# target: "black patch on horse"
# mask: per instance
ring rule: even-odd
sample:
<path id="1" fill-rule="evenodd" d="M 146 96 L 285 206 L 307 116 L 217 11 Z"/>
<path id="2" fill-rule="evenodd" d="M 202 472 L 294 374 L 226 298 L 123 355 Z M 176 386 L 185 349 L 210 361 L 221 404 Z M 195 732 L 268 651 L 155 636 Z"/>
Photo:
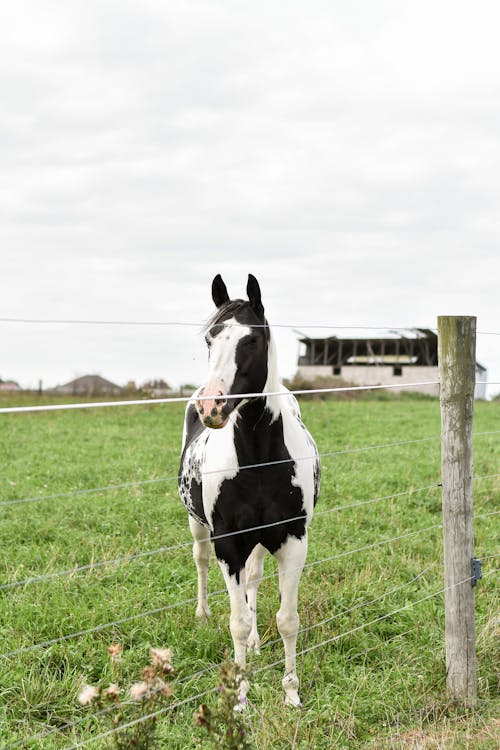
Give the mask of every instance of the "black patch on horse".
<path id="1" fill-rule="evenodd" d="M 235 445 L 239 466 L 280 461 L 285 462 L 238 471 L 237 476 L 222 483 L 213 511 L 212 523 L 215 536 L 271 524 L 275 525 L 215 540 L 215 549 L 218 558 L 226 561 L 230 573 L 239 578 L 239 573 L 255 545 L 261 543 L 271 553 L 275 553 L 290 535 L 300 539 L 304 536 L 306 522 L 302 490 L 293 484 L 295 473 L 294 464 L 284 442 L 282 416 L 273 422 L 271 413 L 265 406 L 265 399 L 253 399 L 241 407 L 240 416 L 234 431 Z M 296 519 L 299 515 L 305 517 L 284 523 L 289 518 Z"/>

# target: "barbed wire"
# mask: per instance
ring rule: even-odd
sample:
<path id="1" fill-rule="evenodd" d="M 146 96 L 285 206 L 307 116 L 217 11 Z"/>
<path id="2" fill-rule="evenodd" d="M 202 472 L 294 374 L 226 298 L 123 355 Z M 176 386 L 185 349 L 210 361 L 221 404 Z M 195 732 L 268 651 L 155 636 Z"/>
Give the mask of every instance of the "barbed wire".
<path id="1" fill-rule="evenodd" d="M 474 515 L 474 520 L 482 518 L 485 518 L 493 516 L 500 514 L 500 510 L 496 510 L 498 511 L 492 511 L 487 513 L 483 513 L 478 515 Z"/>
<path id="2" fill-rule="evenodd" d="M 120 731 L 131 728 L 139 723 L 153 719 L 169 711 L 175 710 L 186 704 L 190 703 L 216 691 L 217 687 L 211 687 L 195 695 L 177 702 L 157 711 L 122 724 L 118 727 L 109 730 L 86 740 L 80 741 L 66 748 L 66 750 L 78 750 L 78 748 L 84 747 L 96 740 L 104 739 Z"/>
<path id="3" fill-rule="evenodd" d="M 0 585 L 0 589 L 24 585 L 59 576 L 75 573 L 153 554 L 157 554 L 181 547 L 191 545 L 192 541 L 157 550 L 147 551 L 109 561 L 102 561 L 67 571 L 60 571 L 46 575 Z M 189 402 L 192 398 L 181 397 L 169 399 L 146 399 L 138 401 L 108 402 L 92 404 L 80 404 L 48 405 L 40 407 L 8 407 L 4 409 L 0 409 L 0 413 L 5 413 L 23 411 L 36 411 L 66 408 L 91 408 L 95 406 L 110 406 L 177 402 L 182 401 Z M 400 383 L 392 385 L 358 386 L 340 388 L 254 394 L 234 394 L 232 398 L 265 396 L 294 395 L 324 393 L 347 390 L 362 390 L 436 384 L 440 381 L 429 381 L 424 383 Z M 361 629 L 416 605 L 453 587 L 471 580 L 471 576 L 461 581 L 389 613 L 369 622 L 302 650 L 297 655 L 303 655 L 319 647 L 324 646 Z M 116 489 L 120 489 L 128 487 L 177 480 L 178 476 L 127 483 L 120 485 L 111 485 L 104 488 L 94 488 L 53 495 L 2 502 L 0 506 L 38 501 L 38 500 Z M 39 644 L 7 654 L 0 654 L 1 658 L 55 643 L 82 634 L 98 630 L 135 619 L 140 616 L 147 616 L 151 613 L 157 613 L 187 603 L 194 602 L 198 599 L 194 597 L 184 602 L 180 602 L 137 615 L 84 631 Z M 202 697 L 213 690 L 209 689 L 152 714 L 145 716 L 78 744 L 72 746 L 69 750 L 83 746 L 129 727 L 170 710 Z M 441 523 L 426 528 L 413 531 L 402 535 L 379 541 L 369 545 L 308 563 L 303 568 L 321 564 L 328 561 L 405 538 L 434 529 L 441 528 Z M 351 608 L 303 629 L 298 632 L 302 633 L 325 624 L 339 617 L 363 606 L 367 606 L 409 585 L 423 575 L 431 565 L 410 581 L 382 595 L 371 601 L 358 604 Z M 0 318 L 0 322 L 59 322 L 117 324 L 122 325 L 179 325 L 174 322 L 164 323 L 160 322 L 94 321 L 32 321 L 17 319 L 6 319 Z M 317 513 L 319 515 L 395 497 L 432 488 L 437 488 L 441 484 L 434 484 L 426 487 L 393 494 L 378 498 L 374 498 L 351 505 L 341 506 Z M 321 456 L 336 455 L 363 451 L 436 439 L 441 436 L 433 437 L 376 446 L 368 446 L 363 448 L 340 451 L 329 454 L 321 454 Z M 279 522 L 221 535 L 215 539 L 246 532 L 293 521 L 305 516 L 300 516 L 295 519 L 289 519 Z M 310 460 L 316 457 L 310 456 L 304 458 L 250 465 L 238 468 L 247 469 L 279 463 L 287 463 L 294 460 Z M 494 511 L 478 515 L 474 518 L 481 518 L 497 515 L 500 511 Z M 486 479 L 500 476 L 499 473 L 474 477 L 474 479 Z M 271 668 L 283 662 L 281 660 L 256 671 Z M 277 639 L 263 644 L 263 649 L 281 640 Z M 278 573 L 262 576 L 259 581 L 277 576 Z M 207 595 L 209 596 L 221 594 L 226 592 L 225 588 Z M 500 384 L 497 382 L 477 381 L 478 384 Z M 228 470 L 221 469 L 206 473 L 220 473 Z M 320 326 L 327 328 L 342 328 L 345 326 Z M 499 571 L 497 569 L 486 573 L 483 577 Z M 499 555 L 491 555 L 483 560 L 495 558 Z M 492 335 L 500 335 L 496 333 L 486 332 L 477 332 Z M 350 326 L 350 328 L 363 328 L 363 326 Z M 498 431 L 477 434 L 494 434 Z M 193 674 L 184 679 L 193 679 Z M 199 400 L 204 400 L 212 398 L 208 396 Z M 182 325 L 199 325 L 187 323 Z M 26 740 L 37 738 L 32 736 Z M 312 325 L 308 328 L 318 328 Z"/>
<path id="4" fill-rule="evenodd" d="M 342 633 L 338 634 L 297 652 L 297 656 L 302 656 L 312 651 L 330 644 L 342 638 L 355 633 L 363 629 L 416 606 L 455 587 L 471 581 L 473 577 L 469 577 L 431 593 L 417 600 L 371 620 Z M 216 686 L 180 702 L 163 708 L 149 714 L 130 721 L 119 726 L 67 747 L 66 750 L 76 750 L 98 740 L 105 738 L 143 722 L 154 719 L 180 706 L 198 699 L 216 691 Z M 283 658 L 255 670 L 254 673 L 261 673 L 282 664 Z M 499 571 L 499 568 L 483 574 L 483 578 Z"/>

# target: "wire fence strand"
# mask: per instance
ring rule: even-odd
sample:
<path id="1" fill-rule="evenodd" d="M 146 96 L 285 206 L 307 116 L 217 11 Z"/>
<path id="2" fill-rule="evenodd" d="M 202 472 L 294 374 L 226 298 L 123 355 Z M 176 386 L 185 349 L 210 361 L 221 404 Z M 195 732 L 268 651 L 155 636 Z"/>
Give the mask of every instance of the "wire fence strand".
<path id="1" fill-rule="evenodd" d="M 62 636 L 0 654 L 0 658 L 9 658 L 24 653 L 31 652 L 40 648 L 46 648 L 71 639 L 102 631 L 111 627 L 123 624 L 147 617 L 162 613 L 169 610 L 197 602 L 197 597 L 192 597 L 181 601 L 174 602 L 164 606 L 99 625 Z M 441 528 L 443 524 L 435 524 L 424 528 L 375 542 L 307 563 L 302 567 L 305 569 L 371 549 L 387 544 L 398 541 L 429 531 Z M 487 512 L 475 516 L 475 520 L 498 515 L 500 511 Z M 209 592 L 206 597 L 212 597 L 226 593 L 226 588 L 222 588 L 213 592 Z M 279 576 L 279 571 L 260 577 L 258 582 Z"/>
<path id="2" fill-rule="evenodd" d="M 248 464 L 236 467 L 203 471 L 203 476 L 214 475 L 222 473 L 254 469 L 315 459 L 337 456 L 411 444 L 437 440 L 441 437 L 438 435 L 429 437 L 361 447 L 321 453 L 317 455 Z M 39 496 L 4 501 L 0 501 L 0 507 L 12 505 L 30 503 L 45 500 L 97 493 L 140 486 L 180 480 L 182 475 L 176 474 L 165 477 L 134 481 L 117 484 L 111 484 L 95 488 L 91 488 Z M 491 433 L 475 433 L 479 435 Z"/>
<path id="3" fill-rule="evenodd" d="M 152 485 L 173 481 L 179 481 L 181 476 L 176 474 L 164 477 L 110 484 L 98 487 L 81 489 L 44 495 L 0 501 L 0 507 L 13 506 L 69 497 L 114 491 L 136 487 Z M 319 453 L 317 457 L 322 458 L 358 453 L 375 450 L 439 440 L 441 435 L 427 437 L 341 450 Z M 238 471 L 280 464 L 291 463 L 297 461 L 310 460 L 315 457 L 307 457 L 293 458 L 276 461 L 264 462 L 244 465 L 237 467 Z M 479 437 L 500 434 L 500 430 L 475 432 L 472 437 Z M 203 473 L 206 475 L 211 474 L 224 473 L 228 469 L 218 469 Z"/>
<path id="4" fill-rule="evenodd" d="M 197 597 L 190 598 L 172 603 L 153 609 L 72 633 L 0 654 L 0 658 L 9 658 L 23 653 L 27 653 L 40 648 L 46 648 L 71 639 L 98 632 L 114 626 L 123 624 L 165 612 L 175 608 L 181 607 L 198 601 Z M 425 532 L 441 528 L 442 524 L 435 524 L 430 526 L 381 540 L 317 560 L 312 561 L 302 566 L 304 570 L 328 562 L 339 559 L 361 552 L 373 549 L 383 545 L 406 539 Z M 258 579 L 259 583 L 265 580 L 275 578 L 279 575 L 279 571 L 264 575 Z M 207 598 L 227 593 L 227 588 L 222 588 L 207 594 Z M 299 569 L 298 567 L 284 571 L 288 573 Z"/>
<path id="5" fill-rule="evenodd" d="M 53 411 L 124 406 L 153 405 L 213 400 L 213 396 L 179 396 L 174 397 L 128 400 L 119 400 L 103 402 L 88 402 L 57 404 L 34 405 L 18 407 L 0 407 L 0 413 L 19 413 Z M 239 393 L 227 395 L 228 400 L 273 397 L 287 397 L 285 396 L 324 394 L 340 392 L 388 389 L 407 387 L 411 388 L 420 386 L 439 385 L 439 381 L 433 381 L 411 382 L 391 384 L 379 384 L 356 386 L 343 386 L 331 388 L 287 390 Z M 477 381 L 477 384 L 489 384 L 483 381 Z"/>
<path id="6" fill-rule="evenodd" d="M 324 646 L 332 643 L 341 638 L 356 632 L 386 619 L 400 613 L 443 593 L 457 586 L 462 585 L 471 581 L 474 577 L 470 576 L 453 584 L 444 587 L 421 598 L 414 602 L 410 602 L 399 608 L 353 628 L 340 634 L 334 636 L 297 652 L 297 656 L 301 656 Z M 256 672 L 264 671 L 280 664 L 281 660 L 256 670 Z M 498 572 L 500 568 L 483 573 L 483 578 Z"/>
<path id="7" fill-rule="evenodd" d="M 298 630 L 298 634 L 302 634 L 348 614 L 356 610 L 367 607 L 401 590 L 410 586 L 428 572 L 432 566 L 428 566 L 411 579 L 400 585 L 384 593 L 369 601 L 359 602 L 350 608 L 344 609 L 331 617 Z M 74 728 L 90 719 L 94 720 L 115 710 L 117 706 L 113 705 L 93 713 L 89 716 L 84 716 L 73 721 L 47 731 L 42 731 L 34 735 L 19 740 L 8 746 L 9 750 L 16 747 L 26 744 L 26 742 L 47 737 Z M 177 680 L 175 684 L 183 684 L 214 671 L 222 666 L 222 662 L 208 666 L 204 669 L 197 671 Z M 262 650 L 281 642 L 282 638 L 277 638 L 272 640 L 266 641 L 260 645 Z M 131 701 L 126 703 L 131 705 L 135 702 Z M 160 687 L 155 690 L 161 690 Z"/>
<path id="8" fill-rule="evenodd" d="M 94 571 L 105 567 L 122 564 L 145 558 L 167 553 L 191 546 L 194 540 L 190 539 L 184 542 L 120 556 L 112 559 L 96 561 L 67 569 L 7 582 L 0 584 L 0 591 L 3 591 L 63 577 L 71 577 L 83 572 Z M 441 483 L 435 483 L 421 487 L 414 488 L 345 505 L 336 506 L 322 511 L 314 512 L 313 519 L 332 513 L 364 506 L 377 502 L 435 489 L 441 487 Z M 262 525 L 211 536 L 209 540 L 213 542 L 223 539 L 247 533 L 275 527 L 289 523 L 307 519 L 307 515 L 301 515 Z M 473 476 L 474 480 L 490 479 L 500 476 L 500 474 Z"/>
<path id="9" fill-rule="evenodd" d="M 329 645 L 347 636 L 355 633 L 363 629 L 416 606 L 455 587 L 471 581 L 471 576 L 456 583 L 429 594 L 394 610 L 348 630 L 297 652 L 297 656 L 302 656 L 324 646 Z M 75 743 L 64 750 L 76 750 L 98 740 L 106 738 L 117 732 L 122 731 L 145 721 L 157 718 L 176 708 L 199 699 L 210 693 L 215 692 L 217 688 L 213 687 L 184 700 L 133 720 L 88 739 Z M 282 659 L 255 670 L 255 673 L 261 673 L 271 669 L 283 663 Z M 484 573 L 483 578 L 499 571 L 500 568 Z"/>
<path id="10" fill-rule="evenodd" d="M 121 556 L 112 559 L 93 562 L 63 570 L 26 578 L 21 580 L 7 582 L 0 585 L 0 591 L 28 585 L 65 576 L 72 576 L 82 572 L 90 571 L 113 565 L 117 565 L 148 557 L 154 556 L 192 546 L 193 538 L 171 545 Z M 331 508 L 315 512 L 312 519 L 332 513 L 359 507 L 385 500 L 434 489 L 440 487 L 440 483 L 435 483 L 422 487 L 414 488 L 345 505 L 335 506 Z M 269 523 L 211 536 L 209 541 L 213 542 L 247 533 L 271 528 L 298 521 L 307 519 L 306 515 L 302 514 L 297 516 Z"/>
<path id="11" fill-rule="evenodd" d="M 103 402 L 86 402 L 5 407 L 0 408 L 0 414 L 56 411 L 110 407 L 155 405 L 177 403 L 186 403 L 196 401 L 212 400 L 213 396 L 180 396 L 173 397 L 127 400 L 118 400 Z M 265 392 L 254 392 L 230 394 L 227 396 L 228 400 L 241 399 L 310 395 L 331 394 L 343 392 L 420 387 L 420 386 L 441 385 L 439 380 L 410 382 L 387 384 L 378 384 L 355 386 L 341 386 L 332 388 L 304 389 Z M 500 381 L 476 381 L 476 385 L 499 385 Z"/>
<path id="12" fill-rule="evenodd" d="M 169 320 L 129 320 L 95 319 L 49 318 L 12 317 L 0 317 L 0 323 L 67 325 L 98 325 L 152 327 L 186 327 L 202 329 L 207 323 Z M 362 325 L 329 324 L 321 323 L 317 324 L 299 323 L 277 323 L 272 324 L 272 328 L 279 328 L 290 329 L 299 333 L 302 329 L 307 330 L 313 329 L 318 330 L 368 330 L 385 331 L 392 334 L 403 331 L 409 331 L 413 333 L 420 331 L 431 331 L 437 333 L 438 328 L 430 326 L 421 326 L 395 325 L 375 326 L 371 324 Z M 500 332 L 484 331 L 476 331 L 476 334 L 500 336 Z M 258 328 L 266 328 L 269 324 L 251 324 L 247 327 Z M 225 321 L 224 326 L 237 326 L 242 324 L 232 323 Z"/>

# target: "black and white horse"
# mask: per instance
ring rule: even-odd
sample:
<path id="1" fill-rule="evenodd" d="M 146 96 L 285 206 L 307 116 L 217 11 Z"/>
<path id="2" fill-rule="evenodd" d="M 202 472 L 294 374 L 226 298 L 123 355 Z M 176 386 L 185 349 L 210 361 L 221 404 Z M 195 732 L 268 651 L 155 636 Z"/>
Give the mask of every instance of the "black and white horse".
<path id="1" fill-rule="evenodd" d="M 209 370 L 206 384 L 195 392 L 186 409 L 179 486 L 181 498 L 190 515 L 189 522 L 194 541 L 193 553 L 198 573 L 198 597 L 197 616 L 210 615 L 207 599 L 207 574 L 213 536 L 216 555 L 229 592 L 231 609 L 230 628 L 234 644 L 235 661 L 244 669 L 247 648 L 259 651 L 256 611 L 257 589 L 262 576 L 264 558 L 267 551 L 276 557 L 279 568 L 280 608 L 275 617 L 285 648 L 285 676 L 282 682 L 286 704 L 300 706 L 296 668 L 296 645 L 299 622 L 297 610 L 298 586 L 307 551 L 307 530 L 318 495 L 320 474 L 316 445 L 302 422 L 297 401 L 279 382 L 274 341 L 264 313 L 259 285 L 254 276 L 248 275 L 247 300 L 230 300 L 223 279 L 218 274 L 212 283 L 212 296 L 217 309 L 205 328 L 205 337 L 209 352 Z M 265 392 L 283 394 L 245 397 L 231 394 L 259 394 Z M 248 686 L 242 683 L 242 698 Z"/>

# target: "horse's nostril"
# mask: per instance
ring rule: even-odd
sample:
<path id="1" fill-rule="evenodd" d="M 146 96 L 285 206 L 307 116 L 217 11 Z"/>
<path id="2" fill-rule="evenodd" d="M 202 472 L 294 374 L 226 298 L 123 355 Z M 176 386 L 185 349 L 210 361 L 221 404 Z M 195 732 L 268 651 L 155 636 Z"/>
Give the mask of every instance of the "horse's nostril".
<path id="1" fill-rule="evenodd" d="M 199 414 L 202 415 L 204 414 L 204 409 L 205 408 L 201 407 L 199 409 Z"/>
<path id="2" fill-rule="evenodd" d="M 215 408 L 214 407 L 211 411 L 211 415 L 212 417 L 216 417 L 218 413 L 218 410 Z"/>

